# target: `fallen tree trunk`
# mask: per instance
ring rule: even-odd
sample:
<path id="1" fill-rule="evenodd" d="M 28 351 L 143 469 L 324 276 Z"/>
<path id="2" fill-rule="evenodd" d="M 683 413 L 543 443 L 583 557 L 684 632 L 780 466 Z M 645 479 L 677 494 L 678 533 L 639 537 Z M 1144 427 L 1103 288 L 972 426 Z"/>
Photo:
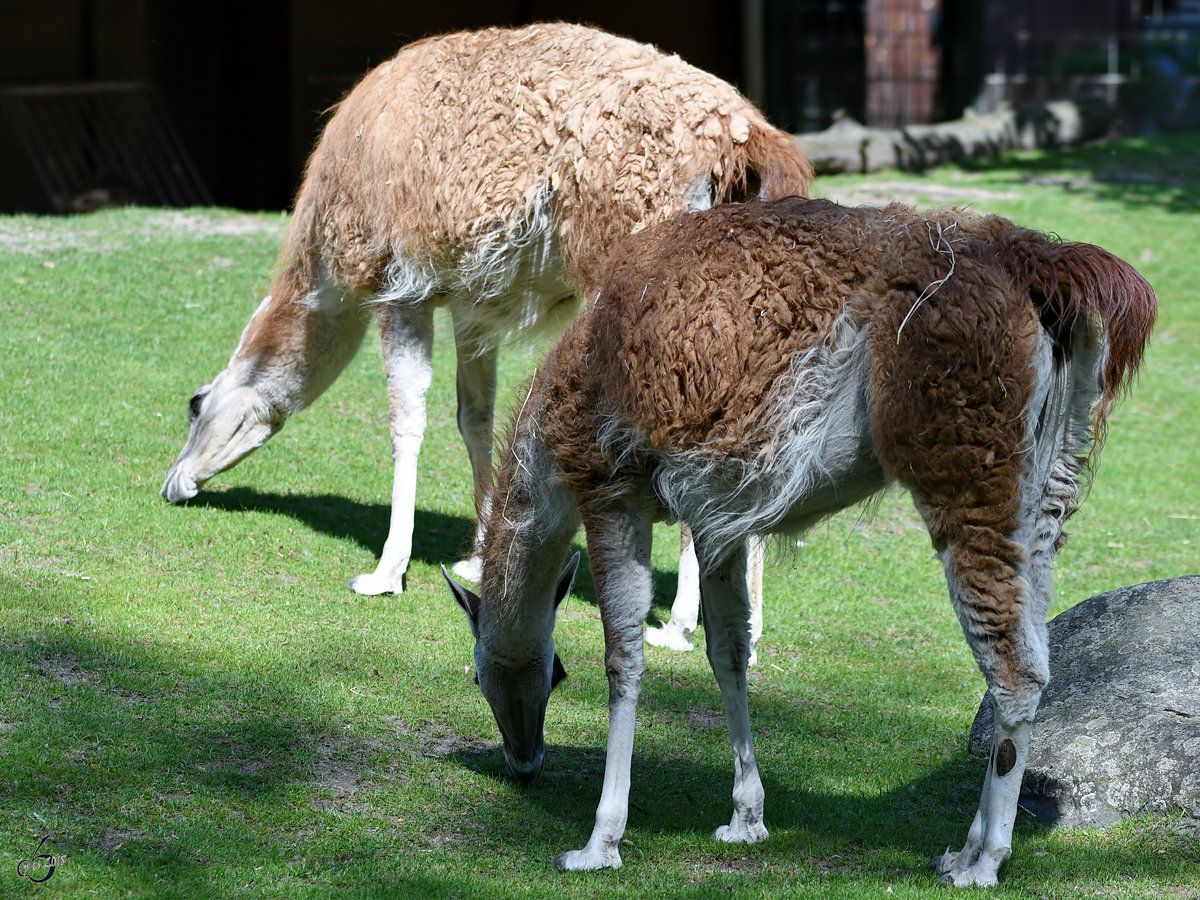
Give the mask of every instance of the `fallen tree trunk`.
<path id="1" fill-rule="evenodd" d="M 981 115 L 968 110 L 962 119 L 931 125 L 913 125 L 895 129 L 868 128 L 845 116 L 822 132 L 796 135 L 795 140 L 821 174 L 866 173 L 891 168 L 920 172 L 962 158 L 983 158 L 1014 149 L 1068 147 L 1108 136 L 1115 122 L 1115 109 L 1100 98 L 1079 98 L 998 111 Z"/>

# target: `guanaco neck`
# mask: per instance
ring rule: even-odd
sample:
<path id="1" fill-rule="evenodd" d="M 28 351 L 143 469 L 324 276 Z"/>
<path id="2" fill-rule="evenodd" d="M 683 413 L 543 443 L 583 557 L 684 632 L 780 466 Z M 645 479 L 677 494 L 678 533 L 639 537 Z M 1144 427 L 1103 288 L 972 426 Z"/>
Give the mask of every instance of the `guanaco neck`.
<path id="1" fill-rule="evenodd" d="M 542 646 L 553 628 L 555 611 L 555 588 L 580 520 L 573 497 L 555 476 L 552 457 L 539 438 L 538 414 L 526 408 L 519 418 L 510 444 L 504 455 L 485 539 L 480 624 L 481 636 L 494 645 L 505 645 L 516 651 L 527 645 Z"/>

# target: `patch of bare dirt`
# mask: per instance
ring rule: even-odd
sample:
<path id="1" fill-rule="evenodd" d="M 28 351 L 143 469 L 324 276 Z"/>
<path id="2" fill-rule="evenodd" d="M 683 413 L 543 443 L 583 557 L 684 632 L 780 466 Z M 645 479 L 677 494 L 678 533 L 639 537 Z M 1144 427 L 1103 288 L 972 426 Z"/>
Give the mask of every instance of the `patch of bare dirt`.
<path id="1" fill-rule="evenodd" d="M 116 689 L 111 692 L 111 695 L 122 702 L 132 705 L 148 705 L 158 702 L 159 698 L 151 696 L 139 691 L 123 689 Z"/>
<path id="2" fill-rule="evenodd" d="M 823 857 L 809 856 L 808 861 L 815 866 L 822 875 L 855 873 L 864 870 L 864 865 L 861 859 L 838 854 L 833 854 Z"/>
<path id="3" fill-rule="evenodd" d="M 336 797 L 345 797 L 357 793 L 363 785 L 359 778 L 368 767 L 367 759 L 368 753 L 354 746 L 353 742 L 327 737 L 318 741 L 315 748 L 316 754 L 313 783 L 319 788 L 329 792 Z"/>
<path id="4" fill-rule="evenodd" d="M 148 238 L 160 237 L 164 234 L 197 237 L 267 234 L 282 236 L 289 220 L 284 216 L 266 217 L 238 214 L 206 213 L 194 210 L 161 210 L 123 230 L 106 221 L 22 216 L 0 219 L 0 251 L 33 255 L 71 249 L 87 252 L 113 252 L 126 248 L 128 237 Z"/>
<path id="5" fill-rule="evenodd" d="M 686 717 L 691 726 L 696 730 L 703 730 L 724 728 L 726 723 L 725 716 L 712 710 L 692 706 L 688 711 Z"/>
<path id="6" fill-rule="evenodd" d="M 757 858 L 743 858 L 712 854 L 704 854 L 697 864 L 698 870 L 707 874 L 754 874 L 762 871 L 764 867 L 762 861 Z"/>
<path id="7" fill-rule="evenodd" d="M 67 686 L 92 682 L 92 676 L 80 667 L 73 653 L 60 656 L 40 658 L 35 665 L 39 676 L 51 678 Z"/>
<path id="8" fill-rule="evenodd" d="M 1016 193 L 963 186 L 949 186 L 917 181 L 878 181 L 848 185 L 822 185 L 822 192 L 829 199 L 844 205 L 884 205 L 895 202 L 919 206 L 926 205 L 930 202 L 937 204 L 964 205 L 977 202 L 982 203 L 998 200 L 1009 200 L 1017 197 Z"/>
<path id="9" fill-rule="evenodd" d="M 129 831 L 115 827 L 109 826 L 94 847 L 104 852 L 113 852 L 119 850 L 130 837 L 139 837 L 144 833 L 136 830 Z"/>
<path id="10" fill-rule="evenodd" d="M 185 211 L 162 210 L 146 221 L 146 232 L 165 231 L 169 233 L 194 237 L 229 236 L 263 233 L 282 234 L 286 229 L 288 220 L 283 216 L 269 218 L 247 215 L 223 215 L 207 214 L 193 210 Z"/>
<path id="11" fill-rule="evenodd" d="M 402 785 L 408 784 L 409 778 L 403 771 L 405 759 L 411 757 L 413 751 L 394 741 L 375 738 L 360 739 L 348 734 L 323 737 L 316 742 L 311 782 L 318 795 L 311 800 L 316 808 L 341 814 L 357 814 L 368 813 L 373 809 L 372 804 L 358 795 L 375 789 L 380 782 Z"/>
<path id="12" fill-rule="evenodd" d="M 232 774 L 246 776 L 259 776 L 277 766 L 276 758 L 268 754 L 264 756 L 255 752 L 257 748 L 252 744 L 241 742 L 225 737 L 218 737 L 211 740 L 211 746 L 215 752 L 209 761 L 195 763 L 195 767 L 199 772 Z"/>
<path id="13" fill-rule="evenodd" d="M 442 723 L 426 722 L 414 727 L 409 725 L 403 718 L 397 716 L 390 719 L 391 723 L 401 735 L 414 741 L 416 751 L 424 757 L 443 758 L 462 753 L 479 753 L 490 751 L 495 743 L 458 734 Z"/>

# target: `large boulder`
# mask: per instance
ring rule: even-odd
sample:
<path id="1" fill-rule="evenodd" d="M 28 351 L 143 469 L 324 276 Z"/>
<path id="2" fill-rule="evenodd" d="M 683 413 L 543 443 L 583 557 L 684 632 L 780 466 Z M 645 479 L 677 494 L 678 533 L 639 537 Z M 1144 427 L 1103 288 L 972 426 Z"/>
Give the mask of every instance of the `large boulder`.
<path id="1" fill-rule="evenodd" d="M 1190 576 L 1118 589 L 1086 600 L 1049 622 L 1051 683 L 1042 696 L 1021 793 L 1021 806 L 1048 824 L 1107 826 L 1132 813 L 1183 810 L 1200 826 L 1200 576 Z M 971 749 L 989 753 L 993 728 L 992 702 L 986 694 L 971 729 Z"/>

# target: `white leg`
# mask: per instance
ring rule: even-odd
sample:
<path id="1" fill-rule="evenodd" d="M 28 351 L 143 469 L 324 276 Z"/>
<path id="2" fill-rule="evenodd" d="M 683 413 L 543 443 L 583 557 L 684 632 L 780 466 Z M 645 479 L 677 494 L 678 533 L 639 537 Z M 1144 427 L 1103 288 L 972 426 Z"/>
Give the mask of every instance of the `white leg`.
<path id="1" fill-rule="evenodd" d="M 763 622 L 763 578 L 766 538 L 760 535 L 754 535 L 748 541 L 747 589 L 750 603 L 750 645 L 747 666 L 754 666 L 757 661 L 757 645 L 762 634 Z"/>
<path id="2" fill-rule="evenodd" d="M 559 869 L 578 870 L 621 867 L 619 844 L 626 828 L 637 703 L 644 669 L 642 625 L 650 607 L 652 588 L 650 557 L 651 523 L 648 514 L 621 513 L 602 519 L 587 519 L 588 549 L 605 631 L 606 663 L 610 684 L 608 741 L 603 786 L 592 833 L 584 849 L 560 854 L 553 863 Z"/>
<path id="3" fill-rule="evenodd" d="M 455 564 L 452 571 L 460 577 L 478 583 L 482 575 L 481 549 L 490 508 L 492 488 L 492 462 L 494 415 L 497 375 L 497 349 L 489 345 L 480 346 L 456 331 L 458 426 L 467 449 L 473 475 L 473 494 L 476 517 L 476 533 L 471 557 Z"/>
<path id="4" fill-rule="evenodd" d="M 714 839 L 731 843 L 755 843 L 767 839 L 768 832 L 763 821 L 764 792 L 755 759 L 749 715 L 746 681 L 746 667 L 750 653 L 748 577 L 748 553 L 746 544 L 741 544 L 726 561 L 701 578 L 701 595 L 704 613 L 707 655 L 721 691 L 734 759 L 733 814 L 729 825 L 717 828 L 713 835 Z"/>
<path id="5" fill-rule="evenodd" d="M 691 651 L 694 646 L 692 637 L 698 623 L 700 599 L 700 578 L 699 567 L 689 527 L 684 523 L 681 528 L 681 548 L 678 573 L 677 590 L 668 622 L 664 626 L 646 628 L 645 641 L 651 645 L 682 652 Z"/>
<path id="6" fill-rule="evenodd" d="M 988 806 L 992 793 L 992 783 L 996 750 L 994 742 L 986 771 L 978 808 L 970 826 L 966 842 L 958 852 L 947 850 L 943 855 L 934 858 L 931 862 L 936 871 L 942 874 L 967 870 L 976 863 L 983 847 L 986 824 L 988 817 Z"/>
<path id="7" fill-rule="evenodd" d="M 693 636 L 698 624 L 700 600 L 700 573 L 690 529 L 685 523 L 681 529 L 681 549 L 677 590 L 668 622 L 663 626 L 646 628 L 645 641 L 651 645 L 682 652 L 691 651 L 694 647 Z M 748 665 L 753 666 L 757 660 L 757 644 L 762 632 L 762 591 L 765 550 L 765 537 L 753 535 L 748 542 L 749 558 L 747 570 L 747 588 L 750 599 L 750 618 L 751 638 Z"/>
<path id="8" fill-rule="evenodd" d="M 1024 721 L 1012 726 L 1001 727 L 998 720 L 978 810 L 970 828 L 966 844 L 958 853 L 949 852 L 934 861 L 934 868 L 942 874 L 944 883 L 954 886 L 993 886 L 997 884 L 999 867 L 1011 854 L 1012 834 L 1018 809 L 1019 793 L 1028 755 L 1032 721 Z"/>
<path id="9" fill-rule="evenodd" d="M 390 527 L 381 558 L 374 573 L 356 576 L 347 585 L 358 594 L 371 595 L 389 592 L 402 594 L 403 578 L 411 557 L 416 494 L 417 462 L 426 422 L 426 394 L 432 379 L 432 348 L 433 328 L 432 309 L 426 306 L 409 307 L 387 303 L 377 306 L 389 395 L 389 417 L 394 469 Z"/>

